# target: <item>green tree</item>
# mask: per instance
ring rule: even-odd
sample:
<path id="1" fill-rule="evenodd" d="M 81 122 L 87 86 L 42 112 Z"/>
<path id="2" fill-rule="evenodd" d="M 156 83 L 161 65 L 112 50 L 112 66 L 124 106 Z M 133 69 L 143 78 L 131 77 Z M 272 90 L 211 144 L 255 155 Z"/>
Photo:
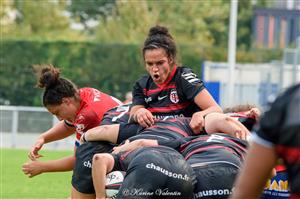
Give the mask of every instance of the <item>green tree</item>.
<path id="1" fill-rule="evenodd" d="M 220 43 L 219 40 L 226 30 L 226 21 L 224 20 L 224 16 L 228 15 L 228 4 L 224 3 L 221 1 L 186 1 L 182 0 L 162 1 L 150 1 L 142 0 L 140 1 L 117 1 L 116 6 L 113 10 L 112 15 L 105 20 L 100 20 L 98 31 L 97 39 L 103 42 L 126 43 L 141 43 L 145 38 L 150 27 L 156 24 L 160 24 L 169 27 L 174 36 L 179 43 L 192 44 L 198 44 L 204 46 L 209 46 Z"/>
<path id="2" fill-rule="evenodd" d="M 112 10 L 116 3 L 116 1 L 114 0 L 87 0 L 89 1 L 83 0 L 71 0 L 70 4 L 67 7 L 68 11 L 70 11 L 71 15 L 71 16 L 75 21 L 80 23 L 84 26 L 84 30 L 90 32 L 88 33 L 93 33 L 93 27 L 89 25 L 89 21 L 98 21 L 101 17 L 103 21 L 104 20 L 111 14 Z"/>
<path id="3" fill-rule="evenodd" d="M 145 37 L 147 33 L 150 26 L 154 25 L 157 21 L 158 15 L 158 11 L 154 10 L 149 10 L 148 3 L 144 0 L 138 1 L 117 1 L 116 6 L 113 10 L 111 15 L 105 20 L 101 19 L 100 22 L 97 33 L 97 40 L 108 43 L 116 43 L 137 44 L 141 44 Z"/>
<path id="4" fill-rule="evenodd" d="M 19 0 L 13 0 L 13 8 L 16 13 L 16 17 L 11 26 L 15 27 L 9 31 L 4 32 L 2 36 L 5 39 L 15 39 L 13 38 L 23 39 L 62 40 L 68 40 L 72 39 L 81 40 L 85 39 L 85 37 L 77 32 L 70 29 L 70 21 L 69 17 L 65 14 L 66 2 L 68 1 L 62 0 L 58 1 L 42 0 L 29 1 Z M 3 19 L 2 15 L 0 19 Z"/>

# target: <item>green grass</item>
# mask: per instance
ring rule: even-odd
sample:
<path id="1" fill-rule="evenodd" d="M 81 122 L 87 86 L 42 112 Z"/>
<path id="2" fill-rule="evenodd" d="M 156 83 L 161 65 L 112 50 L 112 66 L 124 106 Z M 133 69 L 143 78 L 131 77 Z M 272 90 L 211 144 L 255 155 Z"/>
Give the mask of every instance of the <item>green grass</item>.
<path id="1" fill-rule="evenodd" d="M 32 178 L 28 178 L 21 170 L 22 164 L 28 161 L 27 154 L 29 150 L 7 149 L 1 149 L 0 160 L 0 199 L 30 199 L 37 198 L 66 199 L 70 196 L 71 186 L 71 182 L 72 172 L 65 172 L 47 173 L 36 176 Z M 46 160 L 60 158 L 66 156 L 72 155 L 73 151 L 48 151 L 46 150 L 41 153 L 45 156 L 40 160 Z"/>

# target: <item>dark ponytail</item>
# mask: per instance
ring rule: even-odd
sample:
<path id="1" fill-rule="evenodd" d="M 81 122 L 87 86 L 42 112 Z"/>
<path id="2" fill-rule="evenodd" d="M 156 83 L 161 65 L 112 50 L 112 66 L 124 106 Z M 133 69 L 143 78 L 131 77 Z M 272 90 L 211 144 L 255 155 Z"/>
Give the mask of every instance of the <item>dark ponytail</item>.
<path id="1" fill-rule="evenodd" d="M 156 25 L 158 26 L 151 27 L 149 31 L 148 36 L 145 41 L 144 44 L 142 51 L 143 51 L 143 57 L 144 55 L 146 50 L 149 50 L 163 48 L 167 54 L 169 58 L 172 58 L 175 62 L 176 58 L 177 50 L 175 42 L 173 38 L 166 27 L 160 26 Z"/>
<path id="2" fill-rule="evenodd" d="M 34 66 L 38 74 L 38 79 L 37 86 L 45 89 L 43 96 L 43 102 L 44 106 L 53 105 L 59 105 L 62 103 L 62 99 L 66 97 L 73 97 L 77 98 L 78 96 L 78 90 L 75 84 L 70 81 L 70 80 L 63 78 L 60 77 L 60 70 L 52 65 L 37 65 L 39 66 Z"/>

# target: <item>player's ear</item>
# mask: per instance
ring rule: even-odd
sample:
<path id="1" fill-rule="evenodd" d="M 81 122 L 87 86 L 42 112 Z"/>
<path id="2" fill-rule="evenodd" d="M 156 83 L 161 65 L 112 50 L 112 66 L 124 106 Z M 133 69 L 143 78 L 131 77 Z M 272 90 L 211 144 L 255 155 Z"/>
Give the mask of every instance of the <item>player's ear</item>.
<path id="1" fill-rule="evenodd" d="M 62 103 L 64 103 L 68 105 L 72 102 L 71 101 L 70 98 L 66 97 L 62 99 Z"/>
<path id="2" fill-rule="evenodd" d="M 171 57 L 168 57 L 169 64 L 173 65 L 174 64 L 174 60 L 173 57 L 169 56 Z"/>

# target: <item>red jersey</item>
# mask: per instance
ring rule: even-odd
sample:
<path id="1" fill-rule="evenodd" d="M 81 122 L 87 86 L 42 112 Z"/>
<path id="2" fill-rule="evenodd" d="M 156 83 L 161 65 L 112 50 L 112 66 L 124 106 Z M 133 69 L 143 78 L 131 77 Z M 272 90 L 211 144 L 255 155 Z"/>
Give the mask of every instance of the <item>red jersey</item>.
<path id="1" fill-rule="evenodd" d="M 114 107 L 122 104 L 122 102 L 115 98 L 96 89 L 92 88 L 83 88 L 79 89 L 81 101 L 80 103 L 80 107 L 76 115 L 76 117 L 74 123 L 70 123 L 69 121 L 65 121 L 66 125 L 72 126 L 76 128 L 76 136 L 75 145 L 78 146 L 80 145 L 80 138 L 83 133 L 92 128 L 99 126 L 105 112 L 109 110 Z"/>

